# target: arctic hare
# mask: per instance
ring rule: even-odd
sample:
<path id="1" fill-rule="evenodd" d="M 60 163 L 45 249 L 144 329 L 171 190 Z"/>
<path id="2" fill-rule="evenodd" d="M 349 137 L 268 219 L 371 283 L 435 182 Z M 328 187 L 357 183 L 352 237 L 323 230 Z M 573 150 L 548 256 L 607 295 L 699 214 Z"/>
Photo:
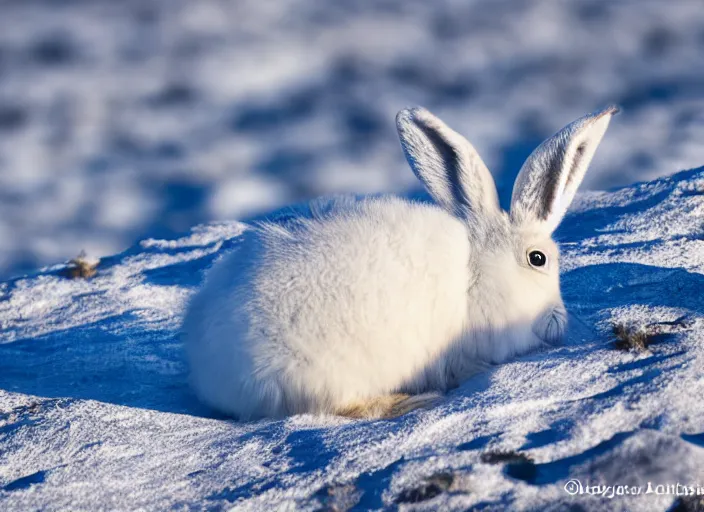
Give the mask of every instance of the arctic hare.
<path id="1" fill-rule="evenodd" d="M 419 203 L 396 197 L 375 197 L 314 201 L 308 205 L 307 214 L 259 224 L 247 230 L 237 248 L 215 264 L 188 308 L 183 327 L 193 386 L 201 400 L 218 410 L 241 419 L 282 416 L 299 413 L 330 413 L 356 417 L 389 417 L 435 403 L 442 392 L 457 386 L 487 364 L 499 363 L 543 345 L 560 343 L 566 327 L 566 314 L 559 288 L 558 249 L 551 236 L 566 211 L 617 108 L 610 107 L 578 119 L 541 144 L 525 162 L 514 184 L 510 213 L 501 210 L 492 176 L 471 144 L 424 108 L 403 109 L 396 119 L 403 150 L 412 169 L 436 203 Z"/>

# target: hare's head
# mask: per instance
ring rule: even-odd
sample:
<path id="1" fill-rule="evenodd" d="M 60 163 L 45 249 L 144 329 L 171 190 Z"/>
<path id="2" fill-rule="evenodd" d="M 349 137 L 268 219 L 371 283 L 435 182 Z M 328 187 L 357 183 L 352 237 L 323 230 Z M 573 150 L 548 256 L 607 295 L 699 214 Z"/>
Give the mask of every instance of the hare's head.
<path id="1" fill-rule="evenodd" d="M 473 280 L 469 289 L 472 307 L 479 310 L 484 322 L 529 325 L 535 335 L 544 342 L 555 344 L 562 340 L 566 325 L 566 315 L 559 288 L 559 251 L 551 236 L 561 221 L 617 108 L 610 107 L 576 120 L 542 143 L 524 163 L 515 181 L 509 213 L 501 209 L 492 176 L 471 144 L 425 109 L 418 108 L 403 110 L 397 115 L 397 126 L 405 155 L 413 171 L 439 205 L 465 223 L 472 250 L 470 265 Z"/>

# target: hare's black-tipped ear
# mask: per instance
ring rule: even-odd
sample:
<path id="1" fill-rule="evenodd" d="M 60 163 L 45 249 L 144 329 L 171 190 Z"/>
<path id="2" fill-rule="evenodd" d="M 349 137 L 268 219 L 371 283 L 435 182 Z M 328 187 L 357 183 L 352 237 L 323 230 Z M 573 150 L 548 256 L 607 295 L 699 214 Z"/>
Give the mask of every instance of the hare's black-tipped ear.
<path id="1" fill-rule="evenodd" d="M 523 165 L 514 185 L 510 213 L 512 220 L 515 224 L 550 233 L 556 229 L 570 204 L 594 154 L 609 124 L 611 117 L 619 110 L 614 105 L 605 109 L 585 116 L 573 122 L 545 141 L 533 152 Z"/>
<path id="2" fill-rule="evenodd" d="M 466 139 L 451 129 L 423 107 L 401 110 L 396 117 L 397 128 L 405 156 L 415 175 L 419 178 L 435 201 L 449 212 L 463 219 L 480 214 L 492 214 L 499 211 L 498 198 L 493 178 L 476 151 Z"/>

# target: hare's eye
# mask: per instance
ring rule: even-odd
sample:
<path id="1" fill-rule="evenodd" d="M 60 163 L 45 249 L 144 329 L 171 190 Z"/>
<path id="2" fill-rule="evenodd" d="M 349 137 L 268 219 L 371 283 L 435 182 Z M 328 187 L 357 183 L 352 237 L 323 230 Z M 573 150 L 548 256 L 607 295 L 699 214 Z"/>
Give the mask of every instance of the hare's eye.
<path id="1" fill-rule="evenodd" d="M 547 256 L 543 252 L 536 250 L 531 250 L 528 255 L 528 260 L 531 266 L 536 267 L 544 267 L 547 263 Z"/>

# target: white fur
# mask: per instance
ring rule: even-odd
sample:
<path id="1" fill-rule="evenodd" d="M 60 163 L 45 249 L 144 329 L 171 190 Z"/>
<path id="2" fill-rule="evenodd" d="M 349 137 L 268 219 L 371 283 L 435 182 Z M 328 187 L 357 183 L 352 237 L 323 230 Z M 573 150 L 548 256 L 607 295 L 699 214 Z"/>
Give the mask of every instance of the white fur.
<path id="1" fill-rule="evenodd" d="M 439 205 L 420 204 L 393 197 L 328 199 L 316 200 L 292 217 L 259 225 L 246 231 L 239 247 L 216 264 L 189 306 L 183 328 L 194 388 L 201 399 L 216 409 L 243 419 L 309 412 L 338 412 L 397 393 L 419 393 L 449 390 L 489 363 L 498 363 L 542 345 L 560 342 L 567 319 L 559 293 L 558 250 L 539 220 L 534 219 L 520 189 L 514 190 L 514 203 L 521 206 L 521 218 L 516 220 L 498 207 L 493 180 L 471 145 L 424 109 L 403 110 L 397 120 L 407 160 L 436 199 Z M 583 172 L 544 183 L 542 194 L 563 194 L 565 182 L 581 181 Z M 548 255 L 548 267 L 535 270 L 528 264 L 526 253 L 536 247 Z M 550 215 L 562 217 L 564 200 L 557 209 L 546 199 Z M 533 165 L 527 191 L 534 195 L 537 172 Z M 590 121 L 586 117 L 578 137 L 589 138 Z M 559 167 L 569 174 L 575 166 L 564 162 Z"/>

